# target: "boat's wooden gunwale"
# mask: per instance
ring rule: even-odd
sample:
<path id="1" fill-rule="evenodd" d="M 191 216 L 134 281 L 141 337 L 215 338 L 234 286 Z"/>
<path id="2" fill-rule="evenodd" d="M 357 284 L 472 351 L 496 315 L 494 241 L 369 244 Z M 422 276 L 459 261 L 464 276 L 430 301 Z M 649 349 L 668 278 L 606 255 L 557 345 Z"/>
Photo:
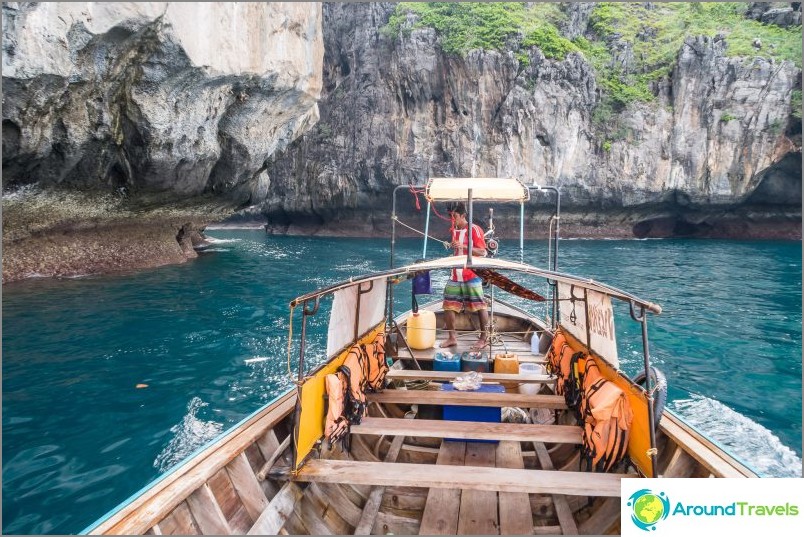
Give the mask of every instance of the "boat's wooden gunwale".
<path id="1" fill-rule="evenodd" d="M 674 443 L 682 448 L 685 452 L 718 477 L 758 477 L 755 473 L 736 460 L 711 441 L 682 422 L 671 413 L 664 411 L 659 426 L 661 433 L 665 435 Z"/>

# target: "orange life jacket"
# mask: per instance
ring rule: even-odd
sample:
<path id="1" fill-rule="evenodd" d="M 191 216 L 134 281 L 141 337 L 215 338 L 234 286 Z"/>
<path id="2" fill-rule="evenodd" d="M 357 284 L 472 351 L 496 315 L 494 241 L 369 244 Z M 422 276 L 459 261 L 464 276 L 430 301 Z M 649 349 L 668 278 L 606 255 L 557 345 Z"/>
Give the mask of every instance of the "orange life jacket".
<path id="1" fill-rule="evenodd" d="M 365 360 L 367 372 L 365 377 L 369 388 L 373 391 L 381 391 L 385 386 L 385 380 L 389 367 L 386 361 L 385 342 L 385 332 L 379 332 L 372 341 L 364 345 Z"/>
<path id="2" fill-rule="evenodd" d="M 325 386 L 328 397 L 328 405 L 324 433 L 331 449 L 336 442 L 341 441 L 343 449 L 349 451 L 349 422 L 347 418 L 344 414 L 347 389 L 347 382 L 345 376 L 341 372 L 325 376 Z"/>
<path id="3" fill-rule="evenodd" d="M 556 332 L 547 356 L 547 371 L 557 378 L 556 387 L 556 395 L 563 395 L 569 408 L 574 409 L 578 418 L 581 397 L 580 376 L 587 355 L 583 352 L 575 352 L 569 344 L 560 327 Z"/>
<path id="4" fill-rule="evenodd" d="M 566 339 L 561 330 L 559 328 L 556 332 L 546 358 L 547 363 L 546 364 L 547 371 L 552 375 L 556 375 L 558 373 L 562 350 L 567 343 Z"/>
<path id="5" fill-rule="evenodd" d="M 342 365 L 338 368 L 338 372 L 342 373 L 347 379 L 348 389 L 346 395 L 345 414 L 351 424 L 359 424 L 363 416 L 367 415 L 367 402 L 365 392 L 367 387 L 368 367 L 368 363 L 363 350 L 359 345 L 353 345 L 349 350 L 347 355 Z"/>
<path id="6" fill-rule="evenodd" d="M 588 470 L 606 472 L 614 468 L 626 454 L 633 415 L 626 393 L 615 384 L 602 376 L 597 365 L 593 359 L 589 359 L 586 364 L 583 380 L 583 395 L 581 403 L 581 415 L 583 422 L 583 443 L 581 447 L 582 464 L 585 463 Z"/>

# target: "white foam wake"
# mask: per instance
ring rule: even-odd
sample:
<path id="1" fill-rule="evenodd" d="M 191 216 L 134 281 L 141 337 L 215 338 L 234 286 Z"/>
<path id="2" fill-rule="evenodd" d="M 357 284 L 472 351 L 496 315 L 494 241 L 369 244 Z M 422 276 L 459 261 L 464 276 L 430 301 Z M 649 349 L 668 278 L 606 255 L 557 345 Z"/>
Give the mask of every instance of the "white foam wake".
<path id="1" fill-rule="evenodd" d="M 164 472 L 185 459 L 197 449 L 220 434 L 223 430 L 223 424 L 213 421 L 205 421 L 197 417 L 198 410 L 209 405 L 196 396 L 187 405 L 188 412 L 178 424 L 173 426 L 170 430 L 174 435 L 168 444 L 156 458 L 153 465 L 159 472 Z"/>
<path id="2" fill-rule="evenodd" d="M 699 395 L 693 395 L 688 399 L 676 400 L 669 405 L 670 410 L 674 411 L 693 427 L 722 446 L 734 456 L 765 477 L 802 477 L 802 459 L 791 449 L 783 444 L 779 438 L 766 428 L 719 402 Z"/>
<path id="3" fill-rule="evenodd" d="M 238 238 L 228 239 L 220 239 L 213 237 L 209 236 L 205 236 L 205 241 L 212 244 L 221 244 L 230 243 L 241 242 L 242 239 Z"/>

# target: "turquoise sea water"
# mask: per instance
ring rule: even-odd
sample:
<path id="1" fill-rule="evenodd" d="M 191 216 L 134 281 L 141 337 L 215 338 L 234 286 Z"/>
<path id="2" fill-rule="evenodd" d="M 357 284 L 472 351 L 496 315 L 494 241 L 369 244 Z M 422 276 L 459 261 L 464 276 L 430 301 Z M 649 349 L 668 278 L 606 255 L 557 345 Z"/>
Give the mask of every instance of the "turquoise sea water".
<path id="1" fill-rule="evenodd" d="M 75 533 L 290 385 L 285 358 L 289 300 L 320 286 L 388 266 L 389 245 L 387 240 L 268 237 L 261 231 L 219 230 L 208 233 L 222 241 L 194 262 L 124 276 L 32 281 L 3 288 L 3 443 L 3 533 Z M 616 241 L 561 241 L 559 270 L 597 279 L 663 305 L 663 315 L 652 317 L 649 324 L 652 359 L 669 378 L 669 407 L 765 476 L 800 476 L 802 447 L 801 242 L 686 241 L 682 240 Z M 640 328 L 618 302 L 616 308 L 621 368 L 635 375 L 642 363 Z M 324 353 L 327 305 L 312 321 L 308 358 Z M 421 242 L 405 239 L 398 244 L 398 265 L 421 257 Z M 544 241 L 529 242 L 527 261 L 543 267 L 547 245 Z M 409 283 L 396 287 L 397 312 L 409 308 Z M 500 256 L 514 258 L 519 251 L 512 241 L 503 241 Z M 445 254 L 439 245 L 430 244 L 429 257 Z M 435 276 L 435 288 L 440 292 L 445 276 Z M 547 313 L 540 305 L 533 310 L 540 315 Z M 532 304 L 511 300 L 530 309 Z"/>

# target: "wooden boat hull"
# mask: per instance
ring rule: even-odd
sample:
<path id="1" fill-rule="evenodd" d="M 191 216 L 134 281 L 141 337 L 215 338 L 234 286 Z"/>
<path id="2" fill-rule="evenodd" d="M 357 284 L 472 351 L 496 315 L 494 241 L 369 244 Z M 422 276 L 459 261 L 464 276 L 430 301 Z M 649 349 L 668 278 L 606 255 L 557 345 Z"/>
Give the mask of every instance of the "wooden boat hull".
<path id="1" fill-rule="evenodd" d="M 291 472 L 294 416 L 299 399 L 295 388 L 283 394 L 87 530 L 92 534 L 458 534 L 618 534 L 620 521 L 619 479 L 637 476 L 633 467 L 611 474 L 580 472 L 580 432 L 564 405 L 555 398 L 548 378 L 489 374 L 485 380 L 508 382 L 507 392 L 485 401 L 465 392 L 446 399 L 445 392 L 397 389 L 369 395 L 369 417 L 352 428 L 351 454 L 328 448 L 323 441 L 299 472 Z M 666 410 L 657 429 L 659 474 L 668 477 L 757 477 L 752 471 Z M 432 419 L 434 410 L 442 404 L 508 406 L 549 409 L 546 424 L 449 422 Z M 530 353 L 529 338 L 545 329 L 538 320 L 502 303 L 494 312 L 498 329 L 518 334 L 497 344 L 537 363 L 544 358 Z M 401 349 L 388 379 L 400 388 L 415 379 L 419 388 L 450 378 L 453 374 L 430 369 L 435 350 L 407 352 Z M 458 316 L 457 329 L 472 330 L 471 319 Z M 519 393 L 518 385 L 542 386 L 539 393 Z M 409 369 L 413 357 L 424 370 Z M 476 336 L 471 334 L 460 345 L 470 345 Z M 493 440 L 497 443 L 481 443 L 466 440 Z M 398 319 L 404 335 L 405 318 Z"/>

